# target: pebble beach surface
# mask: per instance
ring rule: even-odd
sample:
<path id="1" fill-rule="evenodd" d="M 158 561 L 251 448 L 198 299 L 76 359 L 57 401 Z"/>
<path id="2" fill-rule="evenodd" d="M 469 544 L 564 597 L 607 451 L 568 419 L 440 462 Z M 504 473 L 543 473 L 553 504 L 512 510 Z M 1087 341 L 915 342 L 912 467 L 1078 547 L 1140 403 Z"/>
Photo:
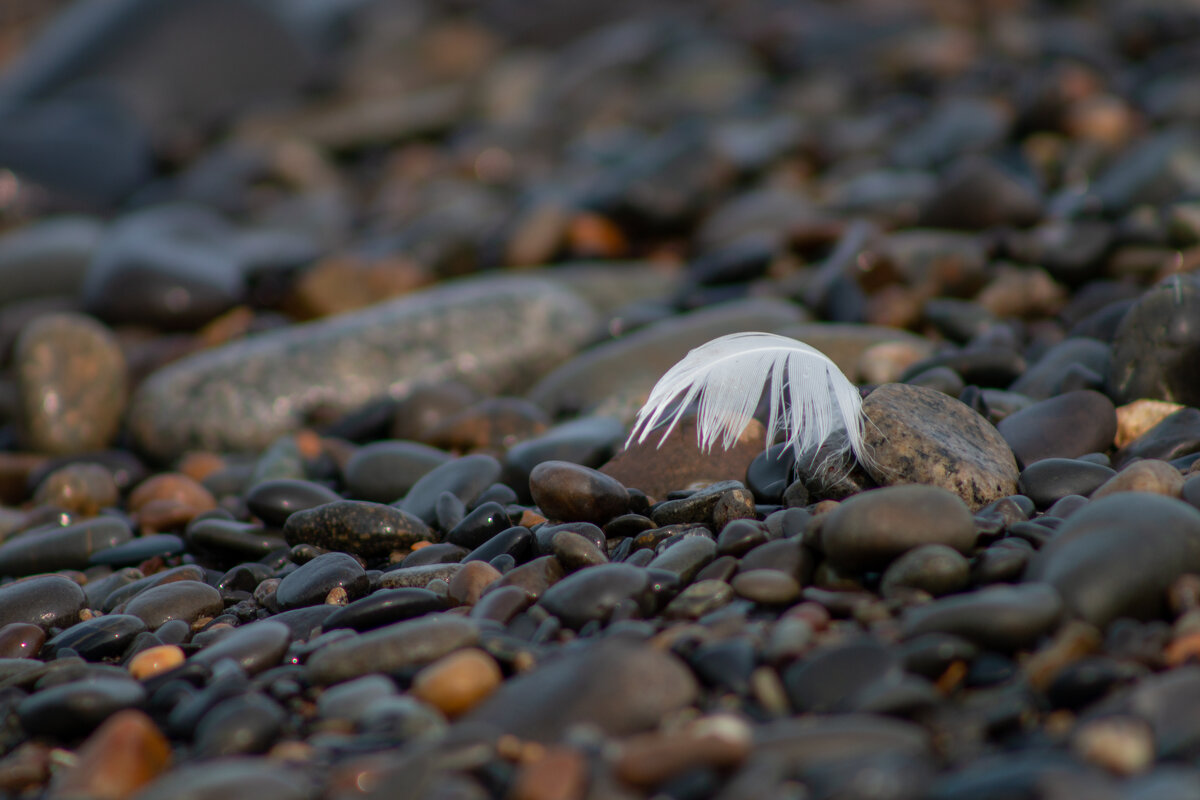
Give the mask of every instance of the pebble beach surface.
<path id="1" fill-rule="evenodd" d="M 653 3 L 212 2 L 27 2 L 0 48 L 0 743 L 0 797 L 166 800 L 758 800 L 1149 800 L 1200 797 L 1200 157 L 1200 5 L 1176 0 Z M 624 442 L 652 384 L 693 346 L 745 329 L 790 335 L 824 351 L 862 391 L 868 464 L 804 466 L 766 437 L 761 413 L 729 448 L 700 452 L 694 416 L 664 441 Z"/>

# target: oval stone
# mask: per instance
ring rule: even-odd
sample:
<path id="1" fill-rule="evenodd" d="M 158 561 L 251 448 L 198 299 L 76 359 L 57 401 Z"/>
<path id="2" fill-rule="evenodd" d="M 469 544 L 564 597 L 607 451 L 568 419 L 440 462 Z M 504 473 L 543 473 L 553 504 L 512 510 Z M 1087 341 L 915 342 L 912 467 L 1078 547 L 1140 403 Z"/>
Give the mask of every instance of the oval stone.
<path id="1" fill-rule="evenodd" d="M 52 627 L 67 628 L 78 622 L 80 612 L 89 605 L 84 590 L 75 582 L 64 576 L 46 574 L 0 587 L 0 625 L 23 623 L 37 625 L 44 630 Z"/>
<path id="2" fill-rule="evenodd" d="M 220 614 L 225 607 L 219 590 L 201 582 L 190 580 L 181 580 L 152 587 L 138 594 L 127 602 L 121 612 L 140 617 L 152 631 L 169 620 L 180 619 L 190 624 L 202 617 L 212 617 Z"/>
<path id="3" fill-rule="evenodd" d="M 133 537 L 127 522 L 115 517 L 97 517 L 63 527 L 49 527 L 29 531 L 0 545 L 0 575 L 19 576 L 66 569 L 82 570 L 87 568 L 93 555 L 107 548 L 127 542 Z"/>
<path id="4" fill-rule="evenodd" d="M 323 554 L 309 561 L 284 577 L 276 589 L 275 597 L 280 607 L 285 610 L 324 603 L 330 591 L 338 587 L 344 588 L 350 598 L 356 599 L 367 592 L 370 582 L 369 577 L 356 559 L 345 553 L 334 552 Z"/>
<path id="5" fill-rule="evenodd" d="M 400 622 L 374 631 L 334 642 L 319 649 L 310 657 L 306 665 L 306 676 L 315 684 L 328 685 L 375 673 L 386 674 L 424 665 L 452 651 L 477 644 L 480 633 L 478 626 L 466 618 L 442 613 Z"/>
<path id="6" fill-rule="evenodd" d="M 281 528 L 292 513 L 342 499 L 335 491 L 321 484 L 312 481 L 289 478 L 277 478 L 258 482 L 246 492 L 245 501 L 249 511 L 268 525 Z"/>
<path id="7" fill-rule="evenodd" d="M 1063 610 L 1063 602 L 1053 587 L 1043 583 L 1028 583 L 1013 586 L 998 585 L 963 594 L 949 596 L 926 605 L 907 609 L 901 619 L 903 636 L 911 638 L 930 633 L 943 633 L 961 637 L 984 647 L 1007 650 L 1030 647 L 1057 625 Z"/>
<path id="8" fill-rule="evenodd" d="M 883 568 L 900 555 L 920 545 L 943 544 L 965 554 L 970 552 L 975 542 L 974 518 L 965 503 L 953 492 L 934 486 L 905 485 L 866 491 L 847 499 L 831 512 L 822 529 L 821 544 L 830 562 L 839 569 L 857 571 Z"/>
<path id="9" fill-rule="evenodd" d="M 1117 419 L 1115 407 L 1109 397 L 1090 389 L 1065 393 L 1034 404 L 1007 416 L 996 425 L 997 429 L 1012 449 L 1019 463 L 1027 466 L 1045 458 L 1073 458 L 1095 452 L 1103 452 L 1110 448 L 1117 431 Z"/>
<path id="10" fill-rule="evenodd" d="M 629 510 L 629 492 L 617 480 L 594 469 L 562 461 L 545 461 L 535 467 L 530 474 L 530 491 L 534 502 L 551 519 L 566 521 L 583 521 L 601 525 Z"/>
<path id="11" fill-rule="evenodd" d="M 864 466 L 876 482 L 884 486 L 913 483 L 942 487 L 953 492 L 965 501 L 972 511 L 1017 491 L 1018 470 L 1012 451 L 995 427 L 965 404 L 928 388 L 889 383 L 872 391 L 863 402 L 863 412 L 871 422 L 865 426 L 864 440 L 871 457 Z"/>
<path id="12" fill-rule="evenodd" d="M 417 542 L 434 539 L 434 531 L 415 515 L 392 506 L 364 501 L 340 500 L 296 512 L 289 516 L 283 530 L 285 538 L 290 545 L 312 544 L 325 549 L 356 553 L 366 559 L 385 558 L 395 551 L 409 549 Z"/>
<path id="13" fill-rule="evenodd" d="M 1155 620 L 1165 611 L 1167 588 L 1181 575 L 1200 571 L 1200 511 L 1183 501 L 1155 494 L 1128 492 L 1095 500 L 1066 519 L 1049 542 L 1033 558 L 1026 573 L 1026 580 L 1047 582 L 1056 588 L 1069 611 L 1094 625 L 1103 626 L 1120 616 Z"/>

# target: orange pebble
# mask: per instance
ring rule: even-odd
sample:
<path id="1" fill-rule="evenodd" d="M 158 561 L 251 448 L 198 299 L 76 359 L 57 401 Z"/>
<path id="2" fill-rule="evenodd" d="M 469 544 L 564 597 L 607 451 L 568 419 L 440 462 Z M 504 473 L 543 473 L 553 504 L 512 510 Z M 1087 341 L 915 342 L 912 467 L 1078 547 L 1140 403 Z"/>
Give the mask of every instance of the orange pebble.
<path id="1" fill-rule="evenodd" d="M 155 647 L 149 648 L 135 655 L 128 665 L 129 670 L 133 677 L 142 680 L 161 674 L 181 665 L 185 659 L 185 655 L 182 649 L 175 645 L 162 645 Z"/>
<path id="2" fill-rule="evenodd" d="M 468 711 L 494 691 L 503 679 L 497 662 L 483 650 L 468 648 L 450 654 L 432 663 L 420 671 L 414 678 L 411 690 L 413 695 L 443 711 L 450 718 Z"/>

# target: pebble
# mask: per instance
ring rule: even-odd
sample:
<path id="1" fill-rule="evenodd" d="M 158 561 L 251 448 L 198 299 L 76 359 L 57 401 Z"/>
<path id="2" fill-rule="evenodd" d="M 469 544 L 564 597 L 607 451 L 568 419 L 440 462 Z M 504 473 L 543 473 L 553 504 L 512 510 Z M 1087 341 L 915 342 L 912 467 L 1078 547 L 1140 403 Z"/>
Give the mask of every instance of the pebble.
<path id="1" fill-rule="evenodd" d="M 268 525 L 282 528 L 291 514 L 297 511 L 309 509 L 342 499 L 337 493 L 325 486 L 311 481 L 285 478 L 262 481 L 255 484 L 247 490 L 245 497 L 246 504 L 249 511 Z"/>
<path id="2" fill-rule="evenodd" d="M 343 480 L 352 498 L 379 503 L 391 503 L 404 497 L 418 480 L 433 469 L 451 460 L 444 450 L 417 442 L 384 440 L 370 443 L 355 451 L 343 468 Z"/>
<path id="3" fill-rule="evenodd" d="M 556 583 L 544 592 L 538 602 L 539 606 L 560 619 L 566 626 L 577 629 L 591 621 L 605 621 L 618 605 L 632 603 L 645 610 L 651 602 L 651 576 L 643 569 L 627 564 L 614 563 L 601 565 L 576 572 Z"/>
<path id="4" fill-rule="evenodd" d="M 180 580 L 151 587 L 137 594 L 120 608 L 118 612 L 138 617 L 151 629 L 155 629 L 170 620 L 179 619 L 191 624 L 204 617 L 215 617 L 223 611 L 224 605 L 220 592 L 204 583 L 191 580 Z"/>
<path id="5" fill-rule="evenodd" d="M 139 681 L 143 681 L 174 669 L 183 664 L 185 659 L 185 655 L 181 648 L 175 645 L 163 645 L 156 647 L 151 647 L 138 653 L 129 662 L 127 667 L 131 675 Z"/>
<path id="6" fill-rule="evenodd" d="M 738 596 L 759 604 L 766 605 L 780 606 L 792 603 L 800 597 L 801 586 L 798 580 L 782 571 L 771 569 L 752 569 L 741 572 L 732 579 L 731 587 Z"/>
<path id="7" fill-rule="evenodd" d="M 16 714 L 23 728 L 32 734 L 68 739 L 90 733 L 108 718 L 119 711 L 140 706 L 146 700 L 146 690 L 136 680 L 105 677 L 96 677 L 91 679 L 70 682 L 48 688 L 26 698 L 17 704 Z"/>
<path id="8" fill-rule="evenodd" d="M 888 384 L 875 390 L 863 402 L 863 412 L 871 422 L 865 429 L 865 446 L 871 456 L 866 466 L 872 477 L 882 485 L 917 483 L 944 488 L 956 493 L 973 511 L 1017 491 L 1018 470 L 1011 449 L 995 428 L 964 404 L 930 389 L 900 384 Z"/>
<path id="9" fill-rule="evenodd" d="M 328 685 L 375 673 L 386 674 L 427 664 L 453 651 L 476 644 L 480 634 L 478 626 L 463 618 L 442 613 L 426 615 L 417 619 L 398 622 L 373 631 L 327 644 L 312 654 L 306 664 L 306 677 L 317 685 Z"/>
<path id="10" fill-rule="evenodd" d="M 147 624 L 138 617 L 126 614 L 104 614 L 72 625 L 48 640 L 43 647 L 43 655 L 47 657 L 56 655 L 60 650 L 68 649 L 89 660 L 94 661 L 121 657 L 137 636 L 147 630 Z"/>
<path id="11" fill-rule="evenodd" d="M 102 723 L 85 741 L 79 749 L 75 762 L 53 780 L 51 791 L 54 797 L 90 797 L 102 800 L 118 800 L 132 796 L 165 772 L 171 764 L 171 745 L 153 721 L 143 711 L 127 709 L 115 713 Z"/>
<path id="12" fill-rule="evenodd" d="M 151 784 L 138 795 L 141 800 L 205 800 L 209 798 L 225 797 L 231 800 L 250 800 L 255 797 L 271 797 L 280 800 L 310 800 L 314 791 L 312 780 L 292 767 L 263 759 L 248 759 L 244 757 L 210 758 L 202 763 L 184 765 L 167 773 Z"/>
<path id="13" fill-rule="evenodd" d="M 338 500 L 307 509 L 299 510 L 289 515 L 283 529 L 284 537 L 289 545 L 309 544 L 326 549 L 354 553 L 366 559 L 386 558 L 394 552 L 406 552 L 416 543 L 431 541 L 435 533 L 416 515 L 393 506 L 359 500 Z"/>
<path id="14" fill-rule="evenodd" d="M 880 590 L 884 597 L 889 597 L 904 589 L 918 589 L 937 597 L 965 590 L 970 582 L 971 562 L 959 551 L 944 544 L 933 543 L 918 546 L 908 551 L 889 564 L 881 577 Z"/>
<path id="15" fill-rule="evenodd" d="M 445 599 L 426 588 L 404 588 L 379 590 L 336 610 L 325 619 L 322 625 L 325 630 L 348 628 L 361 632 L 386 626 L 399 621 L 420 617 L 427 613 L 443 610 L 446 606 Z"/>
<path id="16" fill-rule="evenodd" d="M 80 614 L 88 606 L 88 600 L 79 584 L 67 577 L 55 575 L 44 575 L 13 583 L 0 587 L 0 624 L 5 626 L 15 623 L 36 625 L 45 630 L 52 628 L 67 628 L 80 620 Z"/>
<path id="17" fill-rule="evenodd" d="M 443 493 L 448 492 L 458 498 L 465 505 L 473 504 L 477 497 L 500 477 L 503 467 L 494 457 L 483 454 L 472 454 L 453 460 L 434 468 L 420 478 L 404 498 L 393 505 L 432 526 L 437 522 L 437 504 Z"/>
<path id="18" fill-rule="evenodd" d="M 753 419 L 728 450 L 715 449 L 707 453 L 698 448 L 695 417 L 690 415 L 682 419 L 672 435 L 663 440 L 651 436 L 644 442 L 632 442 L 598 469 L 626 487 L 639 490 L 651 498 L 665 499 L 670 492 L 696 486 L 743 480 L 751 463 L 765 448 L 765 426 Z"/>
<path id="19" fill-rule="evenodd" d="M 1138 437 L 1121 448 L 1114 457 L 1114 462 L 1118 467 L 1135 458 L 1155 458 L 1168 461 L 1184 455 L 1200 451 L 1200 409 L 1186 407 L 1169 415 Z"/>
<path id="20" fill-rule="evenodd" d="M 1052 586 L 1037 582 L 1013 586 L 999 585 L 942 598 L 927 605 L 907 609 L 901 620 L 903 633 L 908 638 L 933 633 L 951 634 L 985 647 L 1003 651 L 1029 647 L 1058 624 L 1064 608 L 1064 601 Z"/>
<path id="21" fill-rule="evenodd" d="M 44 527 L 30 530 L 17 537 L 11 538 L 0 546 L 0 575 L 20 576 L 66 569 L 86 569 L 97 552 L 131 541 L 132 533 L 127 522 L 117 517 L 97 517 L 61 527 Z"/>
<path id="22" fill-rule="evenodd" d="M 530 474 L 530 490 L 533 500 L 549 518 L 566 521 L 583 521 L 601 525 L 626 512 L 629 507 L 628 491 L 618 481 L 598 471 L 567 462 L 547 461 L 536 466 Z"/>
<path id="23" fill-rule="evenodd" d="M 460 716 L 474 708 L 496 690 L 504 678 L 496 661 L 484 651 L 474 648 L 466 648 L 447 655 L 424 667 L 414 676 L 411 691 L 414 696 L 438 709 L 452 719 Z"/>
<path id="24" fill-rule="evenodd" d="M 1063 522 L 1050 542 L 1032 559 L 1024 579 L 1049 583 L 1057 589 L 1068 611 L 1101 628 L 1118 617 L 1153 618 L 1160 616 L 1166 589 L 1177 577 L 1200 567 L 1200 511 L 1179 500 L 1149 493 L 1129 492 L 1095 500 Z"/>
<path id="25" fill-rule="evenodd" d="M 883 568 L 903 554 L 921 545 L 942 544 L 964 554 L 969 553 L 975 544 L 974 520 L 965 503 L 955 493 L 936 486 L 907 485 L 888 487 L 859 494 L 841 503 L 824 522 L 820 538 L 821 546 L 832 565 L 843 570 L 866 570 Z"/>
<path id="26" fill-rule="evenodd" d="M 277 619 L 262 619 L 240 626 L 189 656 L 189 663 L 215 668 L 217 664 L 226 659 L 235 663 L 248 675 L 252 676 L 276 666 L 281 662 L 293 637 L 292 629 Z"/>
<path id="27" fill-rule="evenodd" d="M 281 734 L 286 720 L 286 714 L 279 704 L 262 693 L 251 692 L 223 700 L 211 708 L 195 728 L 195 746 L 198 754 L 203 758 L 264 753 L 274 744 Z"/>
<path id="28" fill-rule="evenodd" d="M 304 416 L 318 404 L 332 411 L 348 412 L 386 395 L 399 400 L 419 384 L 453 375 L 484 392 L 516 385 L 571 354 L 591 331 L 594 315 L 588 304 L 574 295 L 546 282 L 482 279 L 414 293 L 360 312 L 264 333 L 191 356 L 158 371 L 135 391 L 130 407 L 131 426 L 138 443 L 153 455 L 168 459 L 188 449 L 257 450 L 302 425 Z M 456 357 L 469 352 L 469 361 Z"/>
<path id="29" fill-rule="evenodd" d="M 103 508 L 116 506 L 120 497 L 120 490 L 111 471 L 101 464 L 82 462 L 63 466 L 48 474 L 38 485 L 33 498 L 36 505 L 53 505 L 83 516 L 94 516 Z"/>
<path id="30" fill-rule="evenodd" d="M 342 552 L 330 552 L 318 556 L 300 566 L 281 580 L 275 592 L 275 600 L 281 609 L 286 610 L 325 602 L 331 591 L 337 588 L 343 588 L 350 599 L 356 599 L 367 592 L 370 581 L 364 569 L 354 557 Z"/>
<path id="31" fill-rule="evenodd" d="M 1040 459 L 1053 458 L 1073 459 L 1088 453 L 1107 451 L 1112 445 L 1117 431 L 1117 415 L 1112 402 L 1104 395 L 1092 390 L 1083 390 L 1063 394 L 1037 403 L 1008 416 L 997 424 L 997 429 L 1012 449 L 1019 463 L 1027 467 Z"/>
<path id="32" fill-rule="evenodd" d="M 542 433 L 514 443 L 506 449 L 503 460 L 503 479 L 506 484 L 527 491 L 529 476 L 535 466 L 543 462 L 558 460 L 595 468 L 605 463 L 627 435 L 619 419 L 611 416 L 594 415 L 568 421 L 553 426 Z M 523 496 L 523 500 L 529 501 L 528 496 Z"/>
<path id="33" fill-rule="evenodd" d="M 125 358 L 112 332 L 95 320 L 84 315 L 62 313 L 42 315 L 22 330 L 13 354 L 20 404 L 23 432 L 28 447 L 36 451 L 53 454 L 72 454 L 103 449 L 114 439 L 126 407 L 128 388 Z"/>
<path id="34" fill-rule="evenodd" d="M 46 633 L 41 627 L 29 623 L 19 622 L 11 622 L 0 626 L 0 658 L 32 658 L 38 654 L 46 640 Z"/>
<path id="35" fill-rule="evenodd" d="M 1171 497 L 1181 497 L 1184 479 L 1180 471 L 1167 462 L 1154 459 L 1148 459 L 1129 463 L 1091 494 L 1091 499 L 1096 500 L 1109 495 L 1121 492 L 1146 492 L 1164 495 Z"/>
<path id="36" fill-rule="evenodd" d="M 548 662 L 504 682 L 489 698 L 462 719 L 466 722 L 478 724 L 536 742 L 556 741 L 573 725 L 584 722 L 613 737 L 646 731 L 657 726 L 664 716 L 691 705 L 700 689 L 688 668 L 672 655 L 643 645 L 612 639 Z"/>
<path id="37" fill-rule="evenodd" d="M 1195 324 L 1196 309 L 1200 304 L 1200 290 L 1189 276 L 1174 276 L 1144 293 L 1123 318 L 1114 340 L 1112 360 L 1107 380 L 1115 402 L 1122 404 L 1141 399 L 1148 399 L 1179 403 L 1190 406 L 1200 404 L 1200 389 L 1187 365 L 1200 345 L 1200 331 Z"/>
<path id="38" fill-rule="evenodd" d="M 1073 458 L 1046 458 L 1035 462 L 1020 472 L 1019 487 L 1022 494 L 1028 497 L 1040 508 L 1047 508 L 1062 498 L 1075 495 L 1087 497 L 1117 474 L 1115 470 L 1100 464 Z"/>

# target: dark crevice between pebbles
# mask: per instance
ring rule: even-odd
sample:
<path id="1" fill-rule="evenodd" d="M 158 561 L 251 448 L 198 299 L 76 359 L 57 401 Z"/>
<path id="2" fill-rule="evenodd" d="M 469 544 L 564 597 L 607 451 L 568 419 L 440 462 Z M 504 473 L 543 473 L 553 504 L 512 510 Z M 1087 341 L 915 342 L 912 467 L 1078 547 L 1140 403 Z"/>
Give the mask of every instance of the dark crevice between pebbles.
<path id="1" fill-rule="evenodd" d="M 666 2 L 298 3 L 28 0 L 0 41 L 0 794 L 2 798 L 452 798 L 456 800 L 1200 798 L 1200 171 L 1199 11 L 1193 2 Z M 651 385 L 691 347 L 740 329 L 782 332 L 819 347 L 864 391 L 868 464 L 799 463 L 765 435 L 762 413 L 727 450 L 698 451 L 693 417 L 666 440 L 623 441 Z"/>

